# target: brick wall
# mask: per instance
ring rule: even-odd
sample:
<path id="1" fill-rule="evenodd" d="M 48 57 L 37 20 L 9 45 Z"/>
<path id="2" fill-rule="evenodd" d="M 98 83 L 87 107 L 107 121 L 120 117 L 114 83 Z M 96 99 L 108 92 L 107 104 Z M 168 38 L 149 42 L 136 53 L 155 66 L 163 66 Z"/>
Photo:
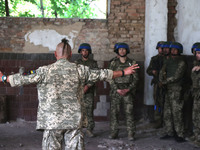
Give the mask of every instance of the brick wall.
<path id="1" fill-rule="evenodd" d="M 94 51 L 92 52 L 97 53 L 98 50 L 103 52 L 107 51 L 108 45 L 103 39 L 107 39 L 107 27 L 106 20 L 78 19 L 63 19 L 55 18 L 57 19 L 41 18 L 28 18 L 0 17 L 0 22 L 1 28 L 0 33 L 1 37 L 0 42 L 0 51 L 3 52 L 23 52 L 26 41 L 25 40 L 25 35 L 29 32 L 35 27 L 37 27 L 37 29 L 46 29 L 45 27 L 47 26 L 58 30 L 61 28 L 65 30 L 65 27 L 69 27 L 71 24 L 72 26 L 76 23 L 82 23 L 84 24 L 79 34 L 74 41 L 75 45 L 74 49 L 75 51 L 73 52 L 77 53 L 77 49 L 80 44 L 80 43 L 85 42 L 91 43 L 91 45 Z M 41 50 L 41 48 L 35 45 L 32 46 L 38 48 L 40 48 Z"/>
<path id="2" fill-rule="evenodd" d="M 10 87 L 9 83 L 3 84 L 5 83 L 0 83 L 0 96 L 6 96 L 7 108 L 7 119 L 10 120 L 16 120 L 17 118 L 21 118 L 30 121 L 36 120 L 38 103 L 37 90 L 36 85 L 33 84 L 20 87 Z M 7 75 L 15 73 L 18 73 L 20 67 L 24 67 L 26 71 L 31 70 L 37 69 L 39 66 L 43 65 L 47 65 L 52 63 L 56 61 L 53 54 L 29 54 L 17 53 L 19 54 L 13 53 L 0 53 L 0 69 L 3 73 Z"/>
<path id="3" fill-rule="evenodd" d="M 145 24 L 145 0 L 111 0 L 111 9 L 110 14 L 108 17 L 108 25 L 109 33 L 110 45 L 113 49 L 115 43 L 118 42 L 124 42 L 128 43 L 133 53 L 144 53 L 144 44 Z"/>

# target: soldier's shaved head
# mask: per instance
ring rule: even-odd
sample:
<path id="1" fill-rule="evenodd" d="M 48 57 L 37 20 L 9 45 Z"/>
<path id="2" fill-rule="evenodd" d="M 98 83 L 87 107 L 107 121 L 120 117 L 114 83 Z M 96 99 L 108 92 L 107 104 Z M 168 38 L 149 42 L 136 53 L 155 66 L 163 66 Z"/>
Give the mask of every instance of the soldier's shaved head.
<path id="1" fill-rule="evenodd" d="M 71 56 L 71 47 L 68 42 L 68 39 L 67 41 L 65 38 L 63 40 L 62 38 L 62 42 L 58 44 L 56 48 L 55 55 L 57 59 L 57 60 L 61 58 L 65 58 L 69 59 Z"/>

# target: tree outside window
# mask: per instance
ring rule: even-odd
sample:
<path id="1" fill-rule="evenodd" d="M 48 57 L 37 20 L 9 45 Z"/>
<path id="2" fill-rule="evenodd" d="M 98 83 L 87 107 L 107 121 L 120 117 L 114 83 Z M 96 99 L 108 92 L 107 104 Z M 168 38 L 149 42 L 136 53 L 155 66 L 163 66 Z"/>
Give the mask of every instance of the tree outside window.
<path id="1" fill-rule="evenodd" d="M 101 19 L 106 19 L 106 6 L 107 0 L 0 0 L 0 16 L 3 17 L 9 16 L 12 17 L 35 17 L 54 18 L 80 18 Z"/>

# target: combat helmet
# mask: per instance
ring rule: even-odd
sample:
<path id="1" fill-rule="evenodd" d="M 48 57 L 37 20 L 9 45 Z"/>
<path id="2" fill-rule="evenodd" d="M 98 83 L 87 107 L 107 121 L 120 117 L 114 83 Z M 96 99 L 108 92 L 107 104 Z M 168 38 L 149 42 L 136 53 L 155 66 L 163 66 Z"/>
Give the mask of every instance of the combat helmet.
<path id="1" fill-rule="evenodd" d="M 170 50 L 171 48 L 175 48 L 178 49 L 180 55 L 181 52 L 182 54 L 183 52 L 183 47 L 181 43 L 177 42 L 172 42 L 170 46 Z"/>
<path id="2" fill-rule="evenodd" d="M 78 53 L 82 52 L 81 51 L 81 49 L 87 49 L 89 52 L 90 55 L 92 52 L 92 50 L 90 44 L 86 43 L 83 43 L 79 46 Z"/>
<path id="3" fill-rule="evenodd" d="M 198 44 L 194 49 L 195 55 L 196 53 L 196 51 L 200 51 L 200 44 Z"/>
<path id="4" fill-rule="evenodd" d="M 193 44 L 191 50 L 191 51 L 194 55 L 194 48 L 196 48 L 199 44 L 200 46 L 200 42 L 197 42 Z"/>
<path id="5" fill-rule="evenodd" d="M 160 48 L 159 47 L 163 48 L 163 44 L 166 42 L 163 41 L 159 41 L 157 44 L 156 49 Z"/>
<path id="6" fill-rule="evenodd" d="M 162 48 L 170 48 L 170 46 L 172 42 L 168 41 L 167 41 L 162 44 Z"/>
<path id="7" fill-rule="evenodd" d="M 114 46 L 114 52 L 117 53 L 117 49 L 116 49 L 118 44 L 120 43 L 116 43 Z"/>
<path id="8" fill-rule="evenodd" d="M 119 54 L 118 53 L 118 49 L 121 48 L 125 48 L 126 50 L 126 54 L 130 53 L 130 50 L 128 44 L 124 43 L 117 43 L 116 46 L 115 53 Z"/>

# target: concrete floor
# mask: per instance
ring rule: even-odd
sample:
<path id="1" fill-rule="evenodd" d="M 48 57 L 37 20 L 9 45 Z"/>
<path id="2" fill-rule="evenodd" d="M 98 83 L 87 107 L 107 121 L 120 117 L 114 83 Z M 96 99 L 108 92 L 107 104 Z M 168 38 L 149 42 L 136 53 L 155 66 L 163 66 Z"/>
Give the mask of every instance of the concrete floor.
<path id="1" fill-rule="evenodd" d="M 137 126 L 136 141 L 128 141 L 125 126 L 120 126 L 121 128 L 119 135 L 119 139 L 114 140 L 108 139 L 109 131 L 109 122 L 96 122 L 96 126 L 94 130 L 95 136 L 94 138 L 89 138 L 85 135 L 85 149 L 88 150 L 200 150 L 200 148 L 197 147 L 190 142 L 178 143 L 173 139 L 167 140 L 160 140 L 159 138 L 162 133 L 162 129 L 154 129 L 152 124 L 145 122 L 138 123 Z M 0 124 L 0 150 L 41 150 L 42 132 L 35 131 L 36 122 L 28 122 L 21 120 L 17 121 L 3 124 Z"/>

